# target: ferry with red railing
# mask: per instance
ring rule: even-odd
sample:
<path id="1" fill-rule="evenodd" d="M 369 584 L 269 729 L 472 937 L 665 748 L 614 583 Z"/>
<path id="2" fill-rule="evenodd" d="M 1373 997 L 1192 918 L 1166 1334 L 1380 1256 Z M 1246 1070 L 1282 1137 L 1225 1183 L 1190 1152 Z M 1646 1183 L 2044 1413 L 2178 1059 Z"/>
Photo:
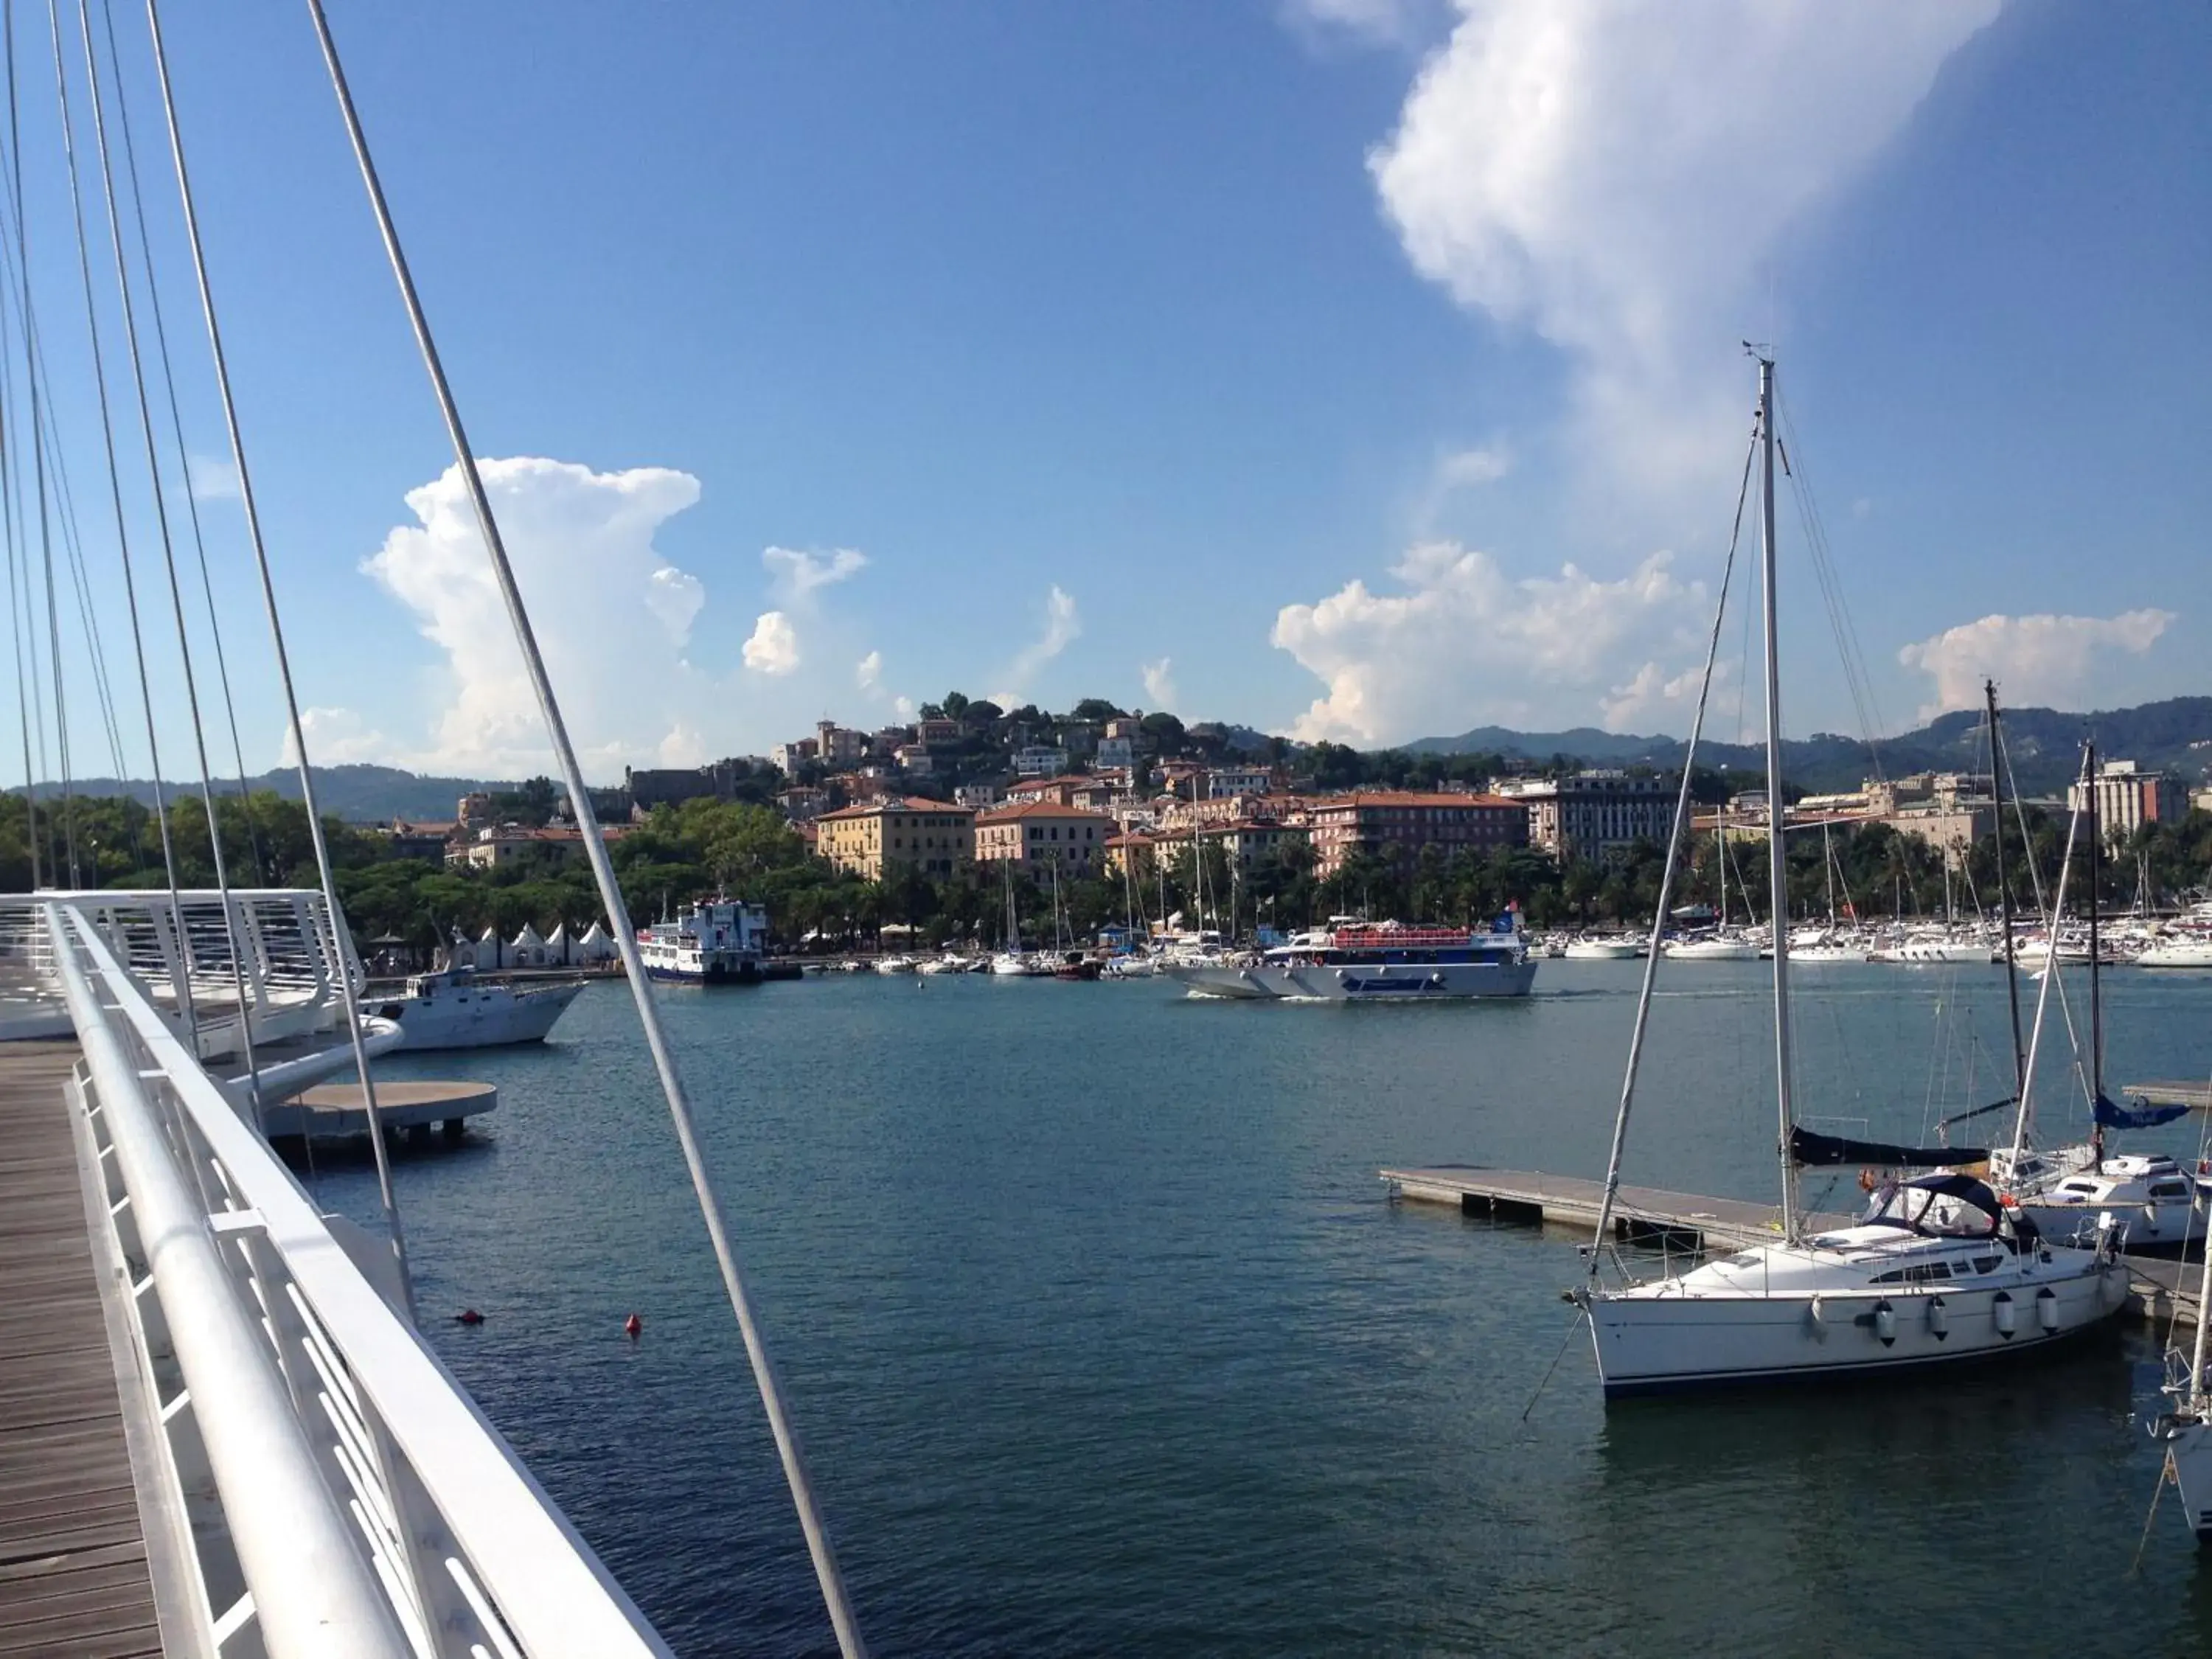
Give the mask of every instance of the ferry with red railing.
<path id="1" fill-rule="evenodd" d="M 1213 963 L 1162 963 L 1159 972 L 1184 984 L 1193 994 L 1225 999 L 1405 1002 L 1527 996 L 1538 965 L 1528 950 L 1517 909 L 1506 912 L 1486 931 L 1333 918 L 1330 926 L 1292 936 L 1287 943 L 1247 957 Z"/>

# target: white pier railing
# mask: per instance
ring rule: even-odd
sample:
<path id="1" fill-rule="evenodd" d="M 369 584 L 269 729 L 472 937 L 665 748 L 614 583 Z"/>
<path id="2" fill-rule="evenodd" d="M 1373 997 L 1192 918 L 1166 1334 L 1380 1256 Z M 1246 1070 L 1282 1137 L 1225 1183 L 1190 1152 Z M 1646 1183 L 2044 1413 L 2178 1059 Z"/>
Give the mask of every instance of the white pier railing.
<path id="1" fill-rule="evenodd" d="M 0 896 L 0 1035 L 26 1034 L 41 1020 L 54 1024 L 63 1013 L 41 915 L 50 902 L 67 905 L 94 930 L 178 1035 L 195 1042 L 200 1059 L 222 1058 L 240 1052 L 240 987 L 243 984 L 252 1043 L 266 1047 L 343 1029 L 339 973 L 360 970 L 341 918 L 335 927 L 321 893 L 310 890 L 232 890 L 227 924 L 224 896 L 213 891 L 149 891 L 94 890 Z"/>
<path id="2" fill-rule="evenodd" d="M 189 903 L 180 927 L 165 894 L 36 895 L 42 944 L 15 929 L 0 940 L 0 962 L 23 964 L 58 990 L 85 1057 L 73 1084 L 81 1148 L 108 1204 L 94 1256 L 112 1266 L 139 1389 L 156 1424 L 141 1480 L 169 1523 L 148 1542 L 185 1588 L 162 1613 L 166 1647 L 215 1659 L 355 1658 L 609 1659 L 666 1653 L 665 1644 L 409 1323 L 386 1246 L 344 1218 L 323 1216 L 186 1046 L 177 1007 L 160 995 L 216 957 Z M 289 997 L 295 1012 L 325 1001 L 338 947 L 313 893 L 241 895 L 260 927 L 284 913 L 296 919 L 289 933 L 266 927 L 252 945 L 272 1000 Z"/>

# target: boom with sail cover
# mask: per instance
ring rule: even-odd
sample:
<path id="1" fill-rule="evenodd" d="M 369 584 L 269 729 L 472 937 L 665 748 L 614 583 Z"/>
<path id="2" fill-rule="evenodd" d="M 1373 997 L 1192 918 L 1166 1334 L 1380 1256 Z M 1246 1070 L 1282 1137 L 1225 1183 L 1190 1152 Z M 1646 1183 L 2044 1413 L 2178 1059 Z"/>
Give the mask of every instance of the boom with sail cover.
<path id="1" fill-rule="evenodd" d="M 1948 1146 L 1920 1147 L 1826 1135 L 1799 1127 L 1792 1127 L 1789 1145 L 1791 1161 L 1801 1167 L 1830 1167 L 1857 1164 L 1899 1168 L 1931 1169 L 1985 1161 L 1989 1155 L 1988 1148 Z"/>

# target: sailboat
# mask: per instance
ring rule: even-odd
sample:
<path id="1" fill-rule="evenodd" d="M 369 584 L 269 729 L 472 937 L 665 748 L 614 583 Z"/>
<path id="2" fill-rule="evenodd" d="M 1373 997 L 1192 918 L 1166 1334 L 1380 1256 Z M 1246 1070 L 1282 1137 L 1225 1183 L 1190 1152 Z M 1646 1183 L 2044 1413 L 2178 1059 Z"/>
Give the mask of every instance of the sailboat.
<path id="1" fill-rule="evenodd" d="M 1662 948 L 1668 957 L 1682 960 L 1721 961 L 1756 961 L 1759 955 L 1759 946 L 1749 938 L 1730 928 L 1727 922 L 1729 850 L 1725 827 L 1715 830 L 1719 880 L 1719 925 L 1711 933 L 1668 941 Z M 1747 919 L 1753 914 L 1747 890 L 1744 896 Z"/>
<path id="2" fill-rule="evenodd" d="M 1795 1121 L 1787 927 L 1774 927 L 1773 1007 L 1782 1183 L 1779 1237 L 1687 1271 L 1640 1279 L 1607 1248 L 1629 1116 L 1657 963 L 1648 963 L 1587 1279 L 1571 1296 L 1587 1313 L 1605 1397 L 1759 1382 L 1896 1372 L 2040 1347 L 2109 1318 L 2125 1301 L 2128 1278 L 2110 1227 L 2092 1249 L 2054 1244 L 2008 1210 L 1981 1180 L 1942 1165 L 1980 1153 L 1887 1146 L 1808 1133 Z M 1773 892 L 1785 891 L 1776 588 L 1774 363 L 1758 357 L 1769 859 Z M 1808 1163 L 1882 1164 L 1929 1172 L 1872 1184 L 1866 1211 L 1852 1224 L 1808 1234 L 1795 1186 L 1797 1166 Z M 1600 1283 L 1608 1257 L 1621 1267 L 1618 1287 Z"/>
<path id="3" fill-rule="evenodd" d="M 2035 1042 L 2032 1038 L 2027 1077 L 2024 1077 L 2013 1148 L 1992 1158 L 1992 1172 L 2006 1178 L 2007 1200 L 2050 1237 L 2066 1238 L 2094 1226 L 2109 1213 L 2124 1231 L 2125 1249 L 2138 1254 L 2179 1255 L 2204 1237 L 2194 1175 L 2168 1155 L 2138 1153 L 2106 1155 L 2106 1131 L 2153 1127 L 2185 1115 L 2186 1105 L 2119 1105 L 2106 1093 L 2103 1079 L 2102 942 L 2100 898 L 2103 839 L 2094 789 L 2084 787 L 2074 828 L 2079 831 L 2086 811 L 2090 874 L 2087 913 L 2090 1040 L 2087 1064 L 2093 1129 L 2088 1143 L 2038 1156 L 2027 1146 Z M 2047 969 L 2036 1020 L 2036 1038 L 2040 1036 L 2044 1005 L 2060 968 Z M 2095 776 L 2095 745 L 2085 745 L 2081 776 L 2085 783 Z M 2066 871 L 2063 868 L 2052 915 L 2053 932 L 2063 910 Z"/>
<path id="4" fill-rule="evenodd" d="M 1009 860 L 1003 862 L 1006 912 L 1005 948 L 990 958 L 989 971 L 996 976 L 1030 977 L 1047 976 L 1051 973 L 1050 964 L 1034 954 L 1022 951 L 1017 904 L 1012 883 L 1012 861 Z"/>

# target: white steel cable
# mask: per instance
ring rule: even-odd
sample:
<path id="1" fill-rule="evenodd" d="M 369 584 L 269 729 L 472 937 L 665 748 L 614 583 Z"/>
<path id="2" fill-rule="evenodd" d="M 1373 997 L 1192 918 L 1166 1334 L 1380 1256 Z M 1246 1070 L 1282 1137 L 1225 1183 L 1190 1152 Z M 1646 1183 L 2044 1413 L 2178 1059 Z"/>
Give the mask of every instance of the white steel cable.
<path id="1" fill-rule="evenodd" d="M 51 526 L 48 507 L 39 384 L 34 369 L 27 374 L 33 442 L 33 471 L 39 512 L 47 627 L 49 667 L 52 674 L 57 757 L 63 805 L 62 816 L 70 887 L 81 886 L 75 839 L 75 821 L 68 749 L 66 709 L 54 582 Z M 27 355 L 35 365 L 35 316 L 29 274 L 27 218 L 22 210 L 21 158 L 14 45 L 14 0 L 0 0 L 0 31 L 5 33 L 5 69 L 9 107 L 10 169 L 18 273 L 21 283 Z"/>
<path id="2" fill-rule="evenodd" d="M 302 792 L 302 799 L 331 932 L 332 955 L 377 1170 L 380 1194 L 410 1323 L 416 1314 L 413 1284 L 380 1109 L 362 1035 L 359 1000 L 344 947 L 343 912 L 314 787 L 313 773 L 260 520 L 243 445 L 182 143 L 155 0 L 147 0 L 149 30 L 182 209 L 243 511 L 256 563 Z"/>
<path id="3" fill-rule="evenodd" d="M 177 463 L 185 483 L 182 494 L 198 571 L 237 776 L 241 812 L 259 884 L 267 886 L 272 879 L 255 823 L 221 623 L 213 592 L 203 527 L 195 495 L 190 485 L 190 462 L 158 283 L 155 280 L 151 238 L 148 232 L 127 96 L 123 93 L 121 64 L 110 0 L 100 0 L 111 66 L 118 85 L 116 111 L 125 174 L 145 273 L 148 307 L 174 442 Z"/>
<path id="4" fill-rule="evenodd" d="M 171 596 L 213 865 L 238 1008 L 240 1055 L 246 1067 L 249 1108 L 258 1128 L 263 1105 L 252 1024 L 252 1008 L 244 971 L 244 945 L 227 868 L 188 632 L 185 605 L 164 496 L 159 454 L 137 333 L 121 222 L 117 208 L 104 108 L 87 0 L 76 0 L 108 226 L 110 231 L 124 325 L 161 545 Z M 191 947 L 181 911 L 176 921 L 189 967 Z"/>
<path id="5" fill-rule="evenodd" d="M 46 0 L 57 75 L 58 100 L 91 348 L 93 378 L 95 384 L 121 566 L 148 738 L 155 810 L 158 823 L 181 965 L 172 987 L 195 1049 L 198 1042 L 198 1018 L 191 992 L 192 950 L 184 914 L 164 799 L 157 735 L 115 450 L 76 156 L 65 63 L 56 0 Z"/>
<path id="6" fill-rule="evenodd" d="M 320 0 L 307 0 L 307 6 L 378 227 L 453 448 L 458 470 L 469 488 L 487 555 L 534 690 L 623 962 L 729 1298 L 735 1313 L 837 1640 L 846 1659 L 862 1659 L 866 1649 L 811 1484 L 781 1383 L 757 1324 L 684 1089 L 603 836 L 477 464 L 403 252 Z"/>

